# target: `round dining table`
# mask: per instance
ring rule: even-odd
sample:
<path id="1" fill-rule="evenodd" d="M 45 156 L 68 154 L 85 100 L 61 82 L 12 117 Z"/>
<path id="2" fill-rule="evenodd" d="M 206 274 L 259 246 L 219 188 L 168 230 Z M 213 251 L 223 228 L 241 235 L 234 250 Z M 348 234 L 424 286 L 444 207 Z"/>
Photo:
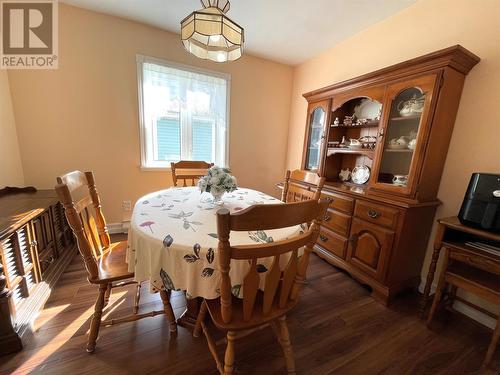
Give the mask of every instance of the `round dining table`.
<path id="1" fill-rule="evenodd" d="M 213 299 L 219 297 L 220 279 L 218 268 L 216 213 L 220 208 L 226 208 L 232 214 L 255 204 L 276 204 L 282 201 L 263 193 L 252 189 L 240 188 L 223 196 L 222 204 L 214 204 L 212 196 L 208 193 L 201 193 L 198 187 L 172 188 L 151 193 L 139 199 L 134 206 L 128 237 L 127 262 L 129 271 L 134 273 L 135 280 L 140 282 L 150 280 L 150 292 L 157 292 L 163 289 L 184 291 L 187 298 L 187 311 L 183 316 L 184 321 L 179 321 L 180 325 L 192 325 L 196 315 L 199 298 Z M 264 243 L 287 239 L 300 233 L 304 229 L 303 225 L 285 228 L 244 232 L 231 232 L 230 239 L 232 245 Z M 249 262 L 232 260 L 230 272 L 233 296 L 240 297 L 242 281 L 249 269 Z M 258 269 L 263 287 L 264 276 L 272 262 L 272 258 L 259 259 Z M 279 264 L 284 268 L 288 259 L 282 259 Z"/>

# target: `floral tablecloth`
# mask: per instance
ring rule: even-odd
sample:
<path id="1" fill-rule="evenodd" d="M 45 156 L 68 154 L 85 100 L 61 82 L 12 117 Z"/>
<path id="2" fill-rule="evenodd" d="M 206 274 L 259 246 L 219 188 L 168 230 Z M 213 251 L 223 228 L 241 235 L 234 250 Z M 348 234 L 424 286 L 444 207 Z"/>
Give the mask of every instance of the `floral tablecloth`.
<path id="1" fill-rule="evenodd" d="M 223 205 L 213 205 L 211 194 L 205 193 L 201 194 L 197 187 L 172 188 L 147 195 L 138 200 L 133 211 L 128 238 L 127 258 L 129 271 L 135 272 L 135 280 L 140 281 L 150 280 L 151 291 L 155 292 L 162 288 L 187 291 L 187 297 L 202 297 L 210 299 L 219 297 L 220 277 L 218 270 L 216 215 L 217 210 L 223 207 L 229 209 L 232 214 L 254 204 L 264 204 L 281 203 L 278 199 L 254 190 L 241 188 L 231 193 L 226 193 L 223 198 Z M 301 225 L 275 230 L 248 232 L 231 232 L 230 241 L 234 245 L 271 242 L 288 238 L 298 234 L 302 230 Z M 231 265 L 232 292 L 236 297 L 240 295 L 241 283 L 249 268 L 249 261 L 233 261 Z M 263 277 L 271 264 L 272 258 L 258 260 L 258 270 Z M 280 264 L 283 269 L 288 259 L 280 259 Z"/>

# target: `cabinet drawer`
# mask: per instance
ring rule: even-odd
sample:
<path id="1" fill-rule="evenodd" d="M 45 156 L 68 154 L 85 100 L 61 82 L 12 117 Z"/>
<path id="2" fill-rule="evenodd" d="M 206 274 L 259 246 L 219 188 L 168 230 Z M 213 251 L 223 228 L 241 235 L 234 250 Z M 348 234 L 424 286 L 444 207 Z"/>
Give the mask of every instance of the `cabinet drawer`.
<path id="1" fill-rule="evenodd" d="M 334 211 L 329 209 L 325 216 L 322 224 L 329 229 L 333 231 L 342 236 L 347 237 L 349 233 L 351 218 L 350 216 L 343 214 L 337 211 Z"/>
<path id="2" fill-rule="evenodd" d="M 329 206 L 332 210 L 333 209 L 349 214 L 352 214 L 354 205 L 354 199 L 344 196 L 332 193 L 328 193 L 330 194 L 322 194 L 322 198 L 326 198 L 331 200 Z"/>
<path id="3" fill-rule="evenodd" d="M 346 255 L 347 239 L 343 238 L 328 230 L 322 228 L 318 237 L 317 243 L 319 245 L 338 257 L 345 259 Z"/>
<path id="4" fill-rule="evenodd" d="M 354 215 L 359 218 L 372 223 L 390 228 L 394 228 L 396 224 L 399 211 L 396 209 L 388 207 L 359 200 L 357 200 Z"/>

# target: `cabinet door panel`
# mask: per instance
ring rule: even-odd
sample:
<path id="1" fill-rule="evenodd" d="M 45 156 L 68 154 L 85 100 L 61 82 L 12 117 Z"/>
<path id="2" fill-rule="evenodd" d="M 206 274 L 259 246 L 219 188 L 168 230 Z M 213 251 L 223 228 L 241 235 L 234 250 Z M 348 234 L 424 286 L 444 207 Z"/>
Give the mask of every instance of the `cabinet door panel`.
<path id="1" fill-rule="evenodd" d="M 308 109 L 307 123 L 303 156 L 302 169 L 312 171 L 317 171 L 320 175 L 322 169 L 325 140 L 330 114 L 330 99 L 318 102 L 309 104 Z"/>
<path id="2" fill-rule="evenodd" d="M 354 218 L 351 227 L 351 234 L 348 252 L 348 261 L 365 272 L 381 280 L 384 277 L 386 265 L 391 249 L 394 237 L 394 232 L 370 223 Z"/>
<path id="3" fill-rule="evenodd" d="M 41 217 L 43 224 L 44 235 L 45 241 L 48 245 L 49 244 L 53 241 L 52 226 L 49 211 L 46 211 Z"/>
<path id="4" fill-rule="evenodd" d="M 437 83 L 440 78 L 440 74 L 430 74 L 394 83 L 388 86 L 384 102 L 386 103 L 381 120 L 382 125 L 379 134 L 379 141 L 372 173 L 371 184 L 374 188 L 401 195 L 413 196 L 417 189 L 418 180 L 420 167 L 424 159 L 425 147 L 430 130 L 433 110 L 437 96 Z"/>
<path id="5" fill-rule="evenodd" d="M 37 243 L 38 247 L 38 252 L 40 253 L 46 250 L 47 246 L 43 232 L 43 224 L 40 217 L 37 217 L 32 221 L 34 230 L 34 237 Z"/>

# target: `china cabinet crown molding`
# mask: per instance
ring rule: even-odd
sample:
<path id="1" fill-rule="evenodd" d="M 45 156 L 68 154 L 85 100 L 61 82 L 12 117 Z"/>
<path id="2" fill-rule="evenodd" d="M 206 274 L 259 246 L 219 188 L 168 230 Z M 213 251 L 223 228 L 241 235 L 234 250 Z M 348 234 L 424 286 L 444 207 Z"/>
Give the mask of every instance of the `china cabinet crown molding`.
<path id="1" fill-rule="evenodd" d="M 341 90 L 341 91 L 353 89 L 357 87 L 374 85 L 384 81 L 400 79 L 408 75 L 413 75 L 420 72 L 424 72 L 446 67 L 450 67 L 466 76 L 472 68 L 480 61 L 480 58 L 460 45 L 456 45 L 399 63 L 350 79 L 333 84 L 320 89 L 314 90 L 303 94 L 304 98 L 311 102 L 328 98 L 336 91 Z"/>

